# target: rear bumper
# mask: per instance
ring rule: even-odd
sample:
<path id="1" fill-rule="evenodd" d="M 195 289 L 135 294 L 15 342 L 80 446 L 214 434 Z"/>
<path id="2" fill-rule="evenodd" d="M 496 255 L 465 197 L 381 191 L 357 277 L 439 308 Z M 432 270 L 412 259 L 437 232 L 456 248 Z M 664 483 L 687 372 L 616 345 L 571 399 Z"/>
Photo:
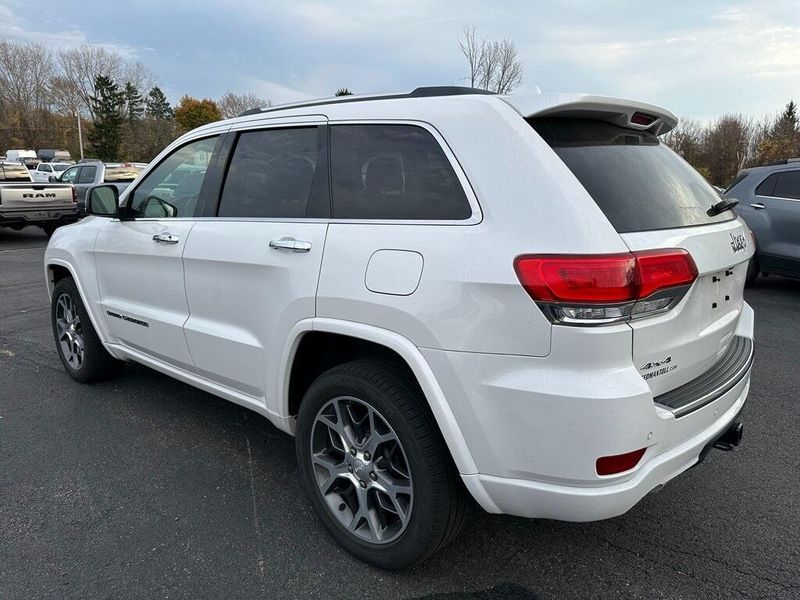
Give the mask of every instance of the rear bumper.
<path id="1" fill-rule="evenodd" d="M 750 361 L 719 389 L 712 400 L 681 414 L 655 402 L 651 390 L 631 361 L 630 328 L 613 326 L 599 330 L 564 328 L 553 339 L 551 355 L 541 358 L 504 355 L 490 355 L 422 349 L 425 357 L 437 377 L 477 467 L 477 473 L 462 473 L 463 481 L 479 503 L 489 512 L 573 521 L 589 521 L 614 517 L 627 511 L 643 497 L 698 462 L 705 448 L 730 426 L 744 406 L 750 383 Z M 599 476 L 595 467 L 596 459 L 645 448 L 645 453 L 634 469 L 614 475 Z M 751 340 L 753 336 L 753 310 L 745 303 L 735 335 Z"/>
<path id="2" fill-rule="evenodd" d="M 45 208 L 40 211 L 32 211 L 29 209 L 18 210 L 12 209 L 4 209 L 0 208 L 0 226 L 24 224 L 22 225 L 33 225 L 43 223 L 57 223 L 64 224 L 78 221 L 80 216 L 77 206 L 73 205 L 70 209 L 65 209 Z"/>
<path id="3" fill-rule="evenodd" d="M 503 513 L 532 518 L 545 518 L 570 521 L 594 521 L 618 516 L 628 511 L 650 492 L 666 483 L 698 462 L 705 449 L 736 420 L 744 405 L 749 389 L 749 372 L 738 388 L 729 393 L 730 398 L 721 398 L 717 401 L 729 407 L 709 426 L 681 444 L 654 456 L 638 466 L 634 475 L 625 481 L 602 486 L 573 486 L 544 483 L 529 480 L 498 477 L 480 474 L 461 476 L 468 487 L 489 512 Z"/>

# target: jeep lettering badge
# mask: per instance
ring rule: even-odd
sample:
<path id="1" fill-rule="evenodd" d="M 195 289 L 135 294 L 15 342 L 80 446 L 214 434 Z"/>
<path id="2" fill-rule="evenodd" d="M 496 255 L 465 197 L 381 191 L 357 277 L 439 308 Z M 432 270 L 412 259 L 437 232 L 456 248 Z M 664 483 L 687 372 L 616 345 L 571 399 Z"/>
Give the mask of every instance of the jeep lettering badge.
<path id="1" fill-rule="evenodd" d="M 734 234 L 732 233 L 730 234 L 731 240 L 731 246 L 734 253 L 737 253 L 746 250 L 747 246 L 746 238 L 743 233 Z"/>

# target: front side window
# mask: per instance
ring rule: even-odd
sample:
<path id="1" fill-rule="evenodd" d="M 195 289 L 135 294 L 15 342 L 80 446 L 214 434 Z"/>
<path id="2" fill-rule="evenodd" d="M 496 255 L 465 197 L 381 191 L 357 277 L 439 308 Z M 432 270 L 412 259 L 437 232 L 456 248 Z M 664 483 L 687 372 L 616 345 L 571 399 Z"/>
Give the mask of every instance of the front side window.
<path id="1" fill-rule="evenodd" d="M 318 127 L 297 127 L 244 132 L 240 135 L 233 153 L 220 201 L 218 217 L 301 218 L 310 216 L 309 211 L 312 189 L 317 166 L 317 147 Z"/>
<path id="2" fill-rule="evenodd" d="M 128 217 L 150 218 L 196 217 L 201 215 L 203 208 L 198 201 L 204 178 L 218 138 L 214 136 L 189 143 L 176 150 L 165 159 L 142 180 L 129 197 Z"/>
<path id="3" fill-rule="evenodd" d="M 424 128 L 411 125 L 381 124 L 331 125 L 331 165 L 334 218 L 345 219 L 463 220 L 471 217 L 472 211 L 463 189 L 445 154 L 434 137 Z"/>
<path id="4" fill-rule="evenodd" d="M 76 178 L 79 171 L 81 167 L 74 167 L 65 171 L 61 176 L 61 181 L 69 183 L 75 183 Z"/>
<path id="5" fill-rule="evenodd" d="M 50 172 L 52 171 L 50 165 L 46 164 L 41 164 L 38 166 L 38 170 L 44 172 Z"/>
<path id="6" fill-rule="evenodd" d="M 97 171 L 97 166 L 83 166 L 81 170 L 80 174 L 78 178 L 78 183 L 85 184 L 89 184 L 94 183 Z"/>

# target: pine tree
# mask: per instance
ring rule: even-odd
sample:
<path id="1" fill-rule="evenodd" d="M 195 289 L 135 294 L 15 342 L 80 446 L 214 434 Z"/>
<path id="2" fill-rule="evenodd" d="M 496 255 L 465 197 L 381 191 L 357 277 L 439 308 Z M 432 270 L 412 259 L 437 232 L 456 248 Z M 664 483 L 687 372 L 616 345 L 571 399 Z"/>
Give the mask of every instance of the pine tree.
<path id="1" fill-rule="evenodd" d="M 146 115 L 152 118 L 162 120 L 171 120 L 174 116 L 174 112 L 162 90 L 158 86 L 154 86 L 149 92 L 145 102 L 146 106 Z"/>
<path id="2" fill-rule="evenodd" d="M 335 94 L 336 97 L 343 96 L 353 95 L 353 93 L 349 89 L 345 87 L 346 88 L 341 88 L 336 91 Z"/>
<path id="3" fill-rule="evenodd" d="M 126 117 L 129 123 L 131 124 L 139 120 L 144 112 L 143 99 L 137 88 L 131 82 L 127 82 L 123 92 L 124 96 Z"/>
<path id="4" fill-rule="evenodd" d="M 92 108 L 95 116 L 94 125 L 89 135 L 89 140 L 93 147 L 96 155 L 100 160 L 111 161 L 117 158 L 121 137 L 121 130 L 124 118 L 123 114 L 125 99 L 125 93 L 120 91 L 118 85 L 108 77 L 101 75 L 96 78 L 95 83 L 96 95 L 91 97 Z"/>

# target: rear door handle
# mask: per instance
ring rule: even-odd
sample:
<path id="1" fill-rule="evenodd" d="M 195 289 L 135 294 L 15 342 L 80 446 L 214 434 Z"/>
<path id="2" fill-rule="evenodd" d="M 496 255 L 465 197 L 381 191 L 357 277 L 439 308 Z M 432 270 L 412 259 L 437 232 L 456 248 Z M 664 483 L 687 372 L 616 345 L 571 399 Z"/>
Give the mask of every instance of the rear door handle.
<path id="1" fill-rule="evenodd" d="M 288 237 L 287 237 L 276 240 L 269 241 L 269 246 L 274 249 L 283 249 L 295 252 L 308 252 L 312 249 L 312 244 L 306 241 L 298 240 Z"/>
<path id="2" fill-rule="evenodd" d="M 755 209 L 759 210 L 764 209 L 766 208 L 765 204 L 761 203 L 751 203 L 750 206 Z"/>
<path id="3" fill-rule="evenodd" d="M 164 233 L 160 234 L 156 234 L 152 236 L 153 241 L 160 243 L 169 244 L 177 244 L 179 241 L 179 236 L 168 233 Z"/>

